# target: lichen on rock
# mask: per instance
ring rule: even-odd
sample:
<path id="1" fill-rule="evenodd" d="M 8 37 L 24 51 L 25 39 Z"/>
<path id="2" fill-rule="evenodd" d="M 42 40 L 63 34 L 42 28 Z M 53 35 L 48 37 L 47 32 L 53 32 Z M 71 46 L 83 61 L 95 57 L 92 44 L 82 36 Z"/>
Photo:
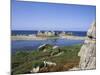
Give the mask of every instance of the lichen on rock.
<path id="1" fill-rule="evenodd" d="M 81 48 L 79 54 L 78 52 L 78 56 L 80 56 L 80 60 L 79 65 L 78 67 L 75 67 L 69 70 L 81 70 L 94 69 L 96 68 L 96 22 L 93 22 L 93 23 L 89 29 L 87 33 L 87 38 L 84 42 L 83 46 Z"/>
<path id="2" fill-rule="evenodd" d="M 87 38 L 84 43 L 84 44 L 81 49 L 78 55 L 79 57 L 80 55 L 80 59 L 79 68 L 82 69 L 95 69 L 96 67 L 96 22 L 94 22 L 91 26 L 87 33 Z"/>

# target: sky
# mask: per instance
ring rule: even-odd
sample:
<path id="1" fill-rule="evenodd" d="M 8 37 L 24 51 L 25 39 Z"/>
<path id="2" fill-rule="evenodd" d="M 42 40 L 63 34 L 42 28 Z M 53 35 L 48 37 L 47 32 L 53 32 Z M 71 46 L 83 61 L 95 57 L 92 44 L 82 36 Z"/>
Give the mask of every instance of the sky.
<path id="1" fill-rule="evenodd" d="M 96 18 L 96 8 L 95 6 L 83 5 L 64 4 L 49 3 L 37 2 L 30 2 L 18 1 L 12 0 L 12 8 L 11 6 L 12 10 L 11 19 L 12 19 L 11 26 L 12 30 L 54 30 L 71 31 L 87 31 L 91 24 Z"/>

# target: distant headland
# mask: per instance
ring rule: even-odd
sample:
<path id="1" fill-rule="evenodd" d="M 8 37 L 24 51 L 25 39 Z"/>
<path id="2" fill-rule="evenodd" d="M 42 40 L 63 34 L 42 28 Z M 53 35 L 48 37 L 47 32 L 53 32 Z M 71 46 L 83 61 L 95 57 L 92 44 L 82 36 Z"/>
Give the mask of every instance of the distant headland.
<path id="1" fill-rule="evenodd" d="M 32 31 L 34 32 L 30 31 L 16 31 L 14 32 L 13 30 L 11 37 L 12 40 L 41 40 L 54 39 L 66 39 L 79 40 L 85 40 L 86 39 L 85 32 L 77 32 L 71 31 L 73 32 L 69 31 L 71 32 L 63 31 Z M 81 35 L 84 34 L 83 36 Z"/>

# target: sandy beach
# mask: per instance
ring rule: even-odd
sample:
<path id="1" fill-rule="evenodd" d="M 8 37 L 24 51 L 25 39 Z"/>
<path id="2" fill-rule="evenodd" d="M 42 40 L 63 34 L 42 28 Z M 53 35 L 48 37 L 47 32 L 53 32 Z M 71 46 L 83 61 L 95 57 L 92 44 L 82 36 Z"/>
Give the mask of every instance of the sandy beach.
<path id="1" fill-rule="evenodd" d="M 62 39 L 75 40 L 86 40 L 88 38 L 86 36 L 82 37 L 84 36 L 63 36 L 59 37 Z"/>
<path id="2" fill-rule="evenodd" d="M 11 40 L 41 40 L 54 39 L 63 39 L 76 40 L 83 40 L 87 39 L 87 37 L 75 36 L 65 36 L 53 37 L 42 37 L 38 36 L 40 37 L 36 36 L 29 36 L 23 35 L 19 35 L 17 36 L 11 36 Z"/>

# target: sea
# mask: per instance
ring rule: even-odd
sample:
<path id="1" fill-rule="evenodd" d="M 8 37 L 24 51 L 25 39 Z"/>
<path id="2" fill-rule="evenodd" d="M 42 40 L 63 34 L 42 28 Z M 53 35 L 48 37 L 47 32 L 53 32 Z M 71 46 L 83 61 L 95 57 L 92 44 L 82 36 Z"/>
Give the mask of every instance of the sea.
<path id="1" fill-rule="evenodd" d="M 26 35 L 37 34 L 39 32 L 37 31 L 32 31 L 26 30 L 28 31 L 24 30 L 12 30 L 11 33 L 11 35 Z M 86 36 L 86 31 L 62 31 L 66 33 L 71 33 L 76 36 Z M 61 31 L 55 31 L 53 32 L 59 33 L 63 32 Z M 42 30 L 41 30 L 41 32 L 46 32 Z M 49 30 L 48 29 L 48 31 L 49 31 Z"/>
<path id="2" fill-rule="evenodd" d="M 84 42 L 84 40 L 75 40 L 61 39 L 49 39 L 47 40 L 11 40 L 11 52 L 14 53 L 18 51 L 28 51 L 37 50 L 39 46 L 43 45 L 44 44 L 48 44 L 60 46 L 69 46 L 77 44 L 83 44 Z M 11 35 L 25 35 L 36 34 L 39 32 L 37 31 L 13 31 L 12 30 Z M 64 31 L 67 33 L 71 33 L 76 36 L 86 36 L 86 32 L 80 31 Z M 60 31 L 54 31 L 57 32 L 62 32 Z"/>

